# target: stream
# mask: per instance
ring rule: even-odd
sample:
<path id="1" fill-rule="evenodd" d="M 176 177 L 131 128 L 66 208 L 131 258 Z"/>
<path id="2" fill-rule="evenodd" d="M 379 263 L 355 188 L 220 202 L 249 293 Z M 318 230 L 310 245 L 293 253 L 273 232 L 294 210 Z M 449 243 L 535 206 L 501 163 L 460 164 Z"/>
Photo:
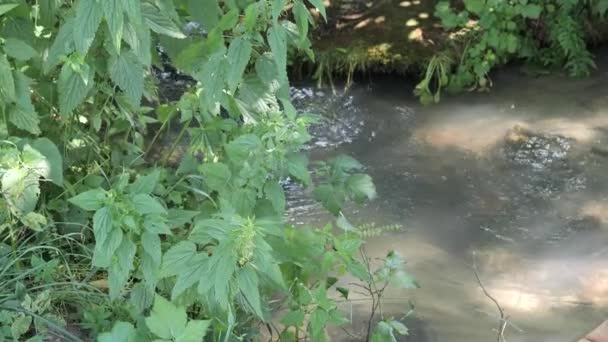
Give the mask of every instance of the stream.
<path id="1" fill-rule="evenodd" d="M 490 92 L 444 96 L 440 104 L 424 107 L 411 95 L 412 85 L 401 80 L 385 79 L 359 83 L 346 92 L 303 86 L 294 87 L 291 95 L 300 110 L 322 114 L 328 120 L 312 128 L 314 138 L 309 151 L 313 160 L 343 153 L 351 155 L 365 165 L 376 184 L 379 198 L 363 206 L 349 206 L 345 212 L 353 224 L 401 224 L 404 230 L 367 239 L 367 253 L 373 257 L 383 257 L 390 249 L 398 252 L 408 260 L 407 269 L 422 287 L 411 290 L 389 290 L 384 299 L 383 316 L 401 319 L 414 306 L 414 313 L 403 320 L 411 332 L 403 341 L 429 342 L 440 341 L 461 342 L 496 341 L 499 313 L 494 303 L 484 294 L 477 281 L 472 267 L 474 259 L 482 283 L 503 309 L 509 320 L 506 335 L 508 342 L 575 341 L 608 317 L 608 78 L 608 53 L 598 60 L 599 68 L 591 78 L 573 79 L 557 75 L 535 77 L 522 75 L 517 68 L 507 68 L 493 76 L 494 86 Z M 318 224 L 332 219 L 303 191 L 294 186 L 289 193 L 289 214 L 294 224 Z M 356 336 L 364 336 L 371 303 L 353 293 L 350 301 L 342 307 L 353 321 L 346 329 Z M 350 341 L 355 339 L 336 329 L 333 340 Z"/>

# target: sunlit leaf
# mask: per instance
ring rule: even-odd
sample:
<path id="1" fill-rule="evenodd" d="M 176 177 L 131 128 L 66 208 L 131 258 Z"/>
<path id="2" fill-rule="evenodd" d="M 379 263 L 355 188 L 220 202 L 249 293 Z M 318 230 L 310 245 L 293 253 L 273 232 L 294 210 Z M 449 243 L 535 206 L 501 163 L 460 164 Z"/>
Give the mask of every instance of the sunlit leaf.
<path id="1" fill-rule="evenodd" d="M 124 91 L 133 105 L 139 106 L 143 92 L 144 86 L 144 70 L 143 65 L 141 65 L 136 55 L 131 52 L 123 52 L 118 56 L 111 59 L 109 68 L 111 80 Z"/>
<path id="2" fill-rule="evenodd" d="M 77 5 L 73 33 L 73 37 L 76 49 L 82 56 L 86 55 L 94 39 L 99 26 L 102 20 L 103 14 L 103 10 L 101 7 L 101 2 L 96 0 L 80 0 Z"/>
<path id="3" fill-rule="evenodd" d="M 155 298 L 153 307 L 150 316 L 145 319 L 146 325 L 151 332 L 158 337 L 171 340 L 182 335 L 182 334 L 186 328 L 187 321 L 187 317 L 185 309 L 181 307 L 178 307 L 159 295 L 158 294 Z"/>
<path id="4" fill-rule="evenodd" d="M 157 33 L 180 39 L 186 38 L 186 37 L 177 26 L 171 19 L 171 18 L 162 13 L 159 9 L 152 4 L 147 2 L 142 2 L 141 7 L 141 11 L 144 18 L 147 24 L 151 30 Z"/>

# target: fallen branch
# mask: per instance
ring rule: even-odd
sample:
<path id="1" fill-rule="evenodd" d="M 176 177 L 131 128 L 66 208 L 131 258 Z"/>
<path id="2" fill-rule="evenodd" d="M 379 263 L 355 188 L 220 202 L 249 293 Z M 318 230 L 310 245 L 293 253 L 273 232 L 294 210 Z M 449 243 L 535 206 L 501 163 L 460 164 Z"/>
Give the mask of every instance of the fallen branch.
<path id="1" fill-rule="evenodd" d="M 504 310 L 499 303 L 487 290 L 483 284 L 480 278 L 477 266 L 476 259 L 476 252 L 473 252 L 473 270 L 477 281 L 482 290 L 487 298 L 489 298 L 496 306 L 499 313 L 499 324 L 497 334 L 497 342 L 506 342 L 506 337 L 505 339 L 504 333 L 509 322 L 508 323 L 509 316 L 505 314 Z"/>

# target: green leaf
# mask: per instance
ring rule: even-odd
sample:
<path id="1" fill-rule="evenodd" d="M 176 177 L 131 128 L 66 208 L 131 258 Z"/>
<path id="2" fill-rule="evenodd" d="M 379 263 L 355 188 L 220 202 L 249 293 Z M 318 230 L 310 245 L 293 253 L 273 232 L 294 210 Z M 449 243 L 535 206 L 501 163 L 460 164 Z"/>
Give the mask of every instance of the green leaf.
<path id="1" fill-rule="evenodd" d="M 15 126 L 36 135 L 40 134 L 39 123 L 39 119 L 35 109 L 31 102 L 31 92 L 29 87 L 31 80 L 20 71 L 13 74 L 14 79 L 16 102 L 9 112 L 9 119 Z"/>
<path id="2" fill-rule="evenodd" d="M 210 31 L 216 26 L 219 21 L 221 11 L 218 5 L 218 1 L 208 1 L 192 0 L 188 0 L 188 10 L 193 19 L 201 25 L 206 31 Z"/>
<path id="3" fill-rule="evenodd" d="M 104 204 L 106 196 L 105 190 L 100 188 L 96 189 L 93 189 L 79 194 L 67 200 L 74 205 L 84 210 L 89 211 L 94 211 L 100 209 Z"/>
<path id="4" fill-rule="evenodd" d="M 232 224 L 226 221 L 218 219 L 205 219 L 203 220 L 198 220 L 195 225 L 190 234 L 188 239 L 191 241 L 202 244 L 206 244 L 212 239 L 219 241 L 224 240 L 228 235 L 229 231 L 235 228 Z"/>
<path id="5" fill-rule="evenodd" d="M 136 331 L 131 323 L 117 321 L 110 332 L 100 334 L 97 338 L 98 342 L 136 342 Z"/>
<path id="6" fill-rule="evenodd" d="M 152 50 L 151 36 L 149 28 L 142 23 L 127 22 L 124 27 L 123 38 L 129 45 L 134 54 L 137 56 L 140 63 L 146 66 L 150 66 L 152 58 L 151 50 Z"/>
<path id="7" fill-rule="evenodd" d="M 211 323 L 211 320 L 193 320 L 188 322 L 185 329 L 181 335 L 175 339 L 175 342 L 201 342 L 204 338 Z"/>
<path id="8" fill-rule="evenodd" d="M 235 8 L 230 10 L 224 15 L 223 15 L 219 22 L 217 26 L 222 30 L 224 31 L 228 30 L 233 29 L 236 24 L 238 21 L 239 17 L 239 13 L 238 9 Z"/>
<path id="9" fill-rule="evenodd" d="M 242 217 L 249 217 L 252 213 L 255 206 L 256 200 L 256 194 L 250 189 L 243 188 L 241 189 L 237 189 L 230 193 L 230 203 L 236 212 Z"/>
<path id="10" fill-rule="evenodd" d="M 139 0 L 123 0 L 123 7 L 130 21 L 135 24 L 138 24 L 142 22 L 142 12 L 141 3 L 143 3 Z"/>
<path id="11" fill-rule="evenodd" d="M 87 95 L 94 85 L 94 70 L 85 65 L 81 66 L 81 73 L 75 72 L 71 65 L 67 63 L 63 65 L 60 73 L 58 82 L 59 100 L 59 107 L 62 114 L 65 115 L 69 114 L 79 105 L 84 101 Z"/>
<path id="12" fill-rule="evenodd" d="M 111 212 L 108 207 L 103 207 L 95 212 L 93 219 L 93 230 L 96 244 L 104 244 L 108 236 L 113 228 L 113 224 Z"/>
<path id="13" fill-rule="evenodd" d="M 161 277 L 167 277 L 177 275 L 181 273 L 188 268 L 189 263 L 196 254 L 196 244 L 189 241 L 181 241 L 173 246 L 164 253 L 162 260 Z"/>
<path id="14" fill-rule="evenodd" d="M 279 75 L 283 74 L 285 72 L 287 65 L 287 44 L 286 37 L 283 27 L 275 23 L 268 31 L 267 36 L 269 46 L 270 46 Z"/>
<path id="15" fill-rule="evenodd" d="M 103 12 L 100 1 L 94 0 L 80 0 L 77 5 L 73 33 L 74 43 L 77 51 L 83 56 L 87 55 L 87 53 L 94 40 L 98 28 L 102 20 Z"/>
<path id="16" fill-rule="evenodd" d="M 281 320 L 281 323 L 287 326 L 299 327 L 303 324 L 305 316 L 304 312 L 300 310 L 296 310 L 298 311 L 291 311 L 286 314 Z"/>
<path id="17" fill-rule="evenodd" d="M 133 194 L 151 194 L 154 190 L 158 182 L 160 175 L 160 170 L 157 169 L 144 176 L 139 176 L 133 183 L 128 186 L 128 191 Z"/>
<path id="18" fill-rule="evenodd" d="M 252 50 L 252 44 L 246 38 L 238 37 L 231 42 L 228 51 L 227 57 L 228 67 L 229 65 L 226 81 L 231 92 L 234 92 L 241 80 L 250 58 Z"/>
<path id="19" fill-rule="evenodd" d="M 145 252 L 151 257 L 155 264 L 159 266 L 161 265 L 162 252 L 161 249 L 161 242 L 159 236 L 150 232 L 144 231 L 141 237 L 142 245 Z"/>
<path id="20" fill-rule="evenodd" d="M 116 53 L 120 53 L 121 49 L 121 45 L 123 33 L 124 21 L 124 17 L 123 0 L 103 0 L 101 2 L 105 19 L 107 24 L 110 35 L 110 39 L 115 48 Z"/>
<path id="21" fill-rule="evenodd" d="M 277 213 L 277 214 L 281 215 L 284 213 L 285 209 L 286 202 L 284 190 L 281 186 L 278 181 L 274 180 L 269 180 L 266 184 L 264 188 L 264 193 L 267 199 L 272 203 L 273 207 Z"/>
<path id="22" fill-rule="evenodd" d="M 409 331 L 407 327 L 402 323 L 398 321 L 394 320 L 393 320 L 388 323 L 393 327 L 393 329 L 398 333 L 401 335 L 408 335 L 409 333 Z"/>
<path id="23" fill-rule="evenodd" d="M 10 56 L 19 60 L 26 61 L 32 58 L 38 54 L 36 50 L 28 44 L 22 40 L 13 38 L 7 38 L 5 41 L 4 51 Z"/>
<path id="24" fill-rule="evenodd" d="M 139 106 L 140 104 L 144 88 L 144 68 L 134 53 L 130 52 L 122 52 L 119 56 L 111 58 L 109 69 L 111 80 L 125 92 L 128 98 L 133 105 Z"/>
<path id="25" fill-rule="evenodd" d="M 58 148 L 52 141 L 47 138 L 38 138 L 32 142 L 32 147 L 41 153 L 45 157 L 49 164 L 50 168 L 50 173 L 48 178 L 54 183 L 59 186 L 63 187 L 63 162 L 61 154 Z"/>
<path id="26" fill-rule="evenodd" d="M 370 176 L 366 174 L 354 174 L 349 176 L 347 180 L 347 187 L 350 193 L 354 195 L 356 199 L 361 200 L 365 198 L 370 199 L 374 199 L 376 196 L 376 189 L 374 184 Z"/>
<path id="27" fill-rule="evenodd" d="M 21 336 L 25 334 L 29 331 L 32 321 L 32 317 L 28 315 L 21 313 L 12 323 L 10 329 L 12 337 L 14 341 L 19 341 Z"/>
<path id="28" fill-rule="evenodd" d="M 1 189 L 5 199 L 10 206 L 11 210 L 18 216 L 24 215 L 34 210 L 36 206 L 40 192 L 39 183 L 39 175 L 31 170 L 24 168 L 15 168 L 7 170 L 2 177 L 2 185 Z"/>
<path id="29" fill-rule="evenodd" d="M 220 100 L 224 85 L 226 69 L 226 63 L 223 51 L 218 51 L 211 56 L 203 66 L 201 73 L 196 77 L 203 85 L 203 90 L 204 92 L 201 99 L 201 106 L 204 111 L 215 111 L 216 105 Z"/>
<path id="30" fill-rule="evenodd" d="M 131 240 L 127 239 L 123 239 L 121 244 L 116 250 L 116 260 L 113 260 L 108 271 L 109 294 L 111 299 L 115 299 L 119 297 L 130 277 L 130 273 L 133 268 L 133 263 L 137 248 Z"/>
<path id="31" fill-rule="evenodd" d="M 0 53 L 0 91 L 6 102 L 12 102 L 16 101 L 15 84 L 12 71 L 6 55 Z"/>
<path id="32" fill-rule="evenodd" d="M 524 17 L 532 19 L 538 19 L 542 11 L 542 7 L 536 4 L 527 4 L 523 6 L 522 5 L 520 12 Z"/>
<path id="33" fill-rule="evenodd" d="M 311 183 L 310 175 L 308 169 L 308 158 L 304 155 L 299 153 L 297 154 L 292 154 L 287 157 L 287 165 L 289 174 L 294 177 L 305 185 L 307 185 Z"/>
<path id="34" fill-rule="evenodd" d="M 309 23 L 311 19 L 310 13 L 302 1 L 296 1 L 294 4 L 293 12 L 300 37 L 301 40 L 306 39 L 308 36 Z"/>
<path id="35" fill-rule="evenodd" d="M 180 39 L 186 38 L 186 37 L 177 26 L 171 19 L 171 18 L 163 14 L 157 7 L 150 3 L 146 2 L 141 2 L 141 11 L 145 21 L 151 30 L 157 33 Z"/>
<path id="36" fill-rule="evenodd" d="M 47 225 L 47 221 L 46 217 L 42 215 L 35 212 L 31 212 L 21 217 L 20 216 L 20 220 L 24 225 L 33 230 L 39 232 L 43 231 L 43 227 Z"/>
<path id="37" fill-rule="evenodd" d="M 39 0 L 40 10 L 39 12 L 40 16 L 38 23 L 38 25 L 49 28 L 51 27 L 55 27 L 57 11 L 61 4 L 56 0 Z"/>
<path id="38" fill-rule="evenodd" d="M 257 22 L 259 15 L 260 10 L 259 12 L 260 3 L 256 2 L 255 2 L 248 5 L 245 10 L 245 25 L 247 30 L 249 31 L 253 31 Z"/>
<path id="39" fill-rule="evenodd" d="M 262 145 L 260 138 L 256 135 L 252 134 L 245 134 L 238 137 L 226 146 L 226 152 L 231 161 L 236 164 L 240 164 L 248 158 L 251 153 L 255 153 Z"/>
<path id="40" fill-rule="evenodd" d="M 141 313 L 146 310 L 152 305 L 154 297 L 154 291 L 150 291 L 143 282 L 141 282 L 134 285 L 131 291 L 129 300 L 130 304 L 136 307 L 137 313 Z"/>
<path id="41" fill-rule="evenodd" d="M 483 9 L 485 5 L 485 0 L 464 0 L 464 3 L 467 10 L 476 14 L 480 14 L 480 13 Z"/>
<path id="42" fill-rule="evenodd" d="M 16 7 L 20 5 L 18 4 L 1 4 L 0 7 L 0 16 L 10 11 Z"/>
<path id="43" fill-rule="evenodd" d="M 144 285 L 147 290 L 154 293 L 158 282 L 160 278 L 160 273 L 159 264 L 155 262 L 150 254 L 144 252 L 141 257 L 140 268 L 143 275 Z"/>
<path id="44" fill-rule="evenodd" d="M 158 200 L 147 194 L 137 194 L 131 197 L 131 199 L 134 207 L 136 211 L 142 215 L 153 214 L 166 214 L 167 210 L 162 206 Z"/>
<path id="45" fill-rule="evenodd" d="M 255 271 L 252 267 L 248 266 L 240 269 L 237 272 L 237 280 L 239 288 L 246 301 L 250 307 L 253 311 L 259 318 L 264 319 L 261 303 L 260 294 L 258 286 L 258 277 Z"/>
<path id="46" fill-rule="evenodd" d="M 373 332 L 370 342 L 397 342 L 396 338 L 395 338 L 393 333 L 394 329 L 391 325 L 384 321 L 380 321 L 377 325 Z"/>
<path id="47" fill-rule="evenodd" d="M 327 20 L 326 11 L 325 7 L 322 0 L 309 0 L 310 3 L 318 10 L 325 20 Z"/>
<path id="48" fill-rule="evenodd" d="M 313 340 L 317 341 L 325 339 L 324 332 L 328 319 L 329 318 L 327 313 L 323 308 L 318 308 L 314 311 L 313 311 L 310 317 L 310 327 Z"/>
<path id="49" fill-rule="evenodd" d="M 343 191 L 329 184 L 321 185 L 314 189 L 313 194 L 315 199 L 319 201 L 328 211 L 334 215 L 338 215 L 344 203 L 345 196 Z"/>
<path id="50" fill-rule="evenodd" d="M 44 156 L 38 151 L 34 149 L 28 144 L 23 147 L 22 154 L 22 161 L 25 167 L 39 176 L 48 179 L 50 172 L 50 166 L 48 162 Z"/>
<path id="51" fill-rule="evenodd" d="M 61 26 L 55 39 L 48 52 L 48 55 L 44 62 L 44 72 L 47 73 L 50 71 L 61 61 L 61 57 L 69 55 L 75 48 L 73 35 L 74 27 L 74 18 L 68 18 Z"/>
<path id="52" fill-rule="evenodd" d="M 176 281 L 171 293 L 172 300 L 174 300 L 184 292 L 202 279 L 208 270 L 208 257 L 204 252 L 197 254 L 186 262 L 186 264 L 176 266 L 180 271 L 177 276 Z"/>
<path id="53" fill-rule="evenodd" d="M 121 244 L 123 240 L 123 231 L 119 228 L 113 228 L 108 237 L 104 243 L 95 245 L 94 253 L 92 262 L 93 266 L 100 267 L 104 268 L 110 266 L 113 257 L 115 252 Z"/>
<path id="54" fill-rule="evenodd" d="M 219 162 L 215 163 L 205 163 L 200 166 L 199 170 L 202 174 L 204 178 L 205 183 L 213 190 L 218 191 L 222 191 L 226 189 L 232 176 L 230 170 L 227 165 Z"/>
<path id="55" fill-rule="evenodd" d="M 168 210 L 168 220 L 167 224 L 172 228 L 182 227 L 183 226 L 190 223 L 195 216 L 199 214 L 199 212 L 195 211 L 179 209 L 172 208 Z"/>
<path id="56" fill-rule="evenodd" d="M 187 321 L 187 317 L 185 309 L 181 307 L 178 307 L 159 295 L 156 295 L 150 316 L 145 319 L 146 324 L 149 330 L 158 337 L 165 339 L 172 339 L 181 336 L 185 330 Z"/>

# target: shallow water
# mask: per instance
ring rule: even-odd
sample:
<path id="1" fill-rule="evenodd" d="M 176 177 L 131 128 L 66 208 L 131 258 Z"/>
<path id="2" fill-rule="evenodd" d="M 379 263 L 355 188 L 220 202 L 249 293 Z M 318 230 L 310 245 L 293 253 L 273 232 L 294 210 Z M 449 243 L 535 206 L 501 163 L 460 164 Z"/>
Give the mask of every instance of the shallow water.
<path id="1" fill-rule="evenodd" d="M 495 86 L 490 93 L 472 93 L 444 98 L 439 105 L 421 107 L 411 95 L 411 86 L 395 79 L 357 85 L 347 92 L 334 95 L 330 91 L 301 87 L 292 91 L 296 104 L 305 110 L 319 112 L 330 119 L 312 130 L 315 136 L 310 152 L 314 158 L 323 158 L 339 153 L 351 154 L 364 164 L 376 183 L 379 198 L 365 206 L 348 208 L 350 220 L 358 224 L 403 224 L 404 231 L 369 239 L 367 249 L 370 256 L 381 257 L 390 249 L 396 250 L 408 260 L 407 268 L 417 279 L 422 288 L 414 290 L 391 290 L 385 299 L 384 316 L 402 317 L 414 303 L 416 314 L 404 320 L 412 332 L 406 341 L 495 341 L 499 314 L 493 303 L 481 291 L 471 267 L 474 253 L 482 283 L 502 306 L 515 328 L 509 327 L 506 334 L 508 342 L 539 341 L 574 341 L 608 317 L 608 157 L 599 150 L 608 148 L 608 63 L 600 61 L 600 70 L 591 78 L 574 80 L 559 76 L 530 77 L 519 74 L 516 69 L 505 70 L 494 77 Z M 294 188 L 290 196 L 290 214 L 296 223 L 317 223 L 330 219 L 306 194 Z M 362 335 L 370 304 L 355 297 L 353 303 L 344 303 L 344 308 L 352 313 L 353 324 L 347 328 L 355 335 Z M 338 331 L 336 340 L 355 340 Z"/>

